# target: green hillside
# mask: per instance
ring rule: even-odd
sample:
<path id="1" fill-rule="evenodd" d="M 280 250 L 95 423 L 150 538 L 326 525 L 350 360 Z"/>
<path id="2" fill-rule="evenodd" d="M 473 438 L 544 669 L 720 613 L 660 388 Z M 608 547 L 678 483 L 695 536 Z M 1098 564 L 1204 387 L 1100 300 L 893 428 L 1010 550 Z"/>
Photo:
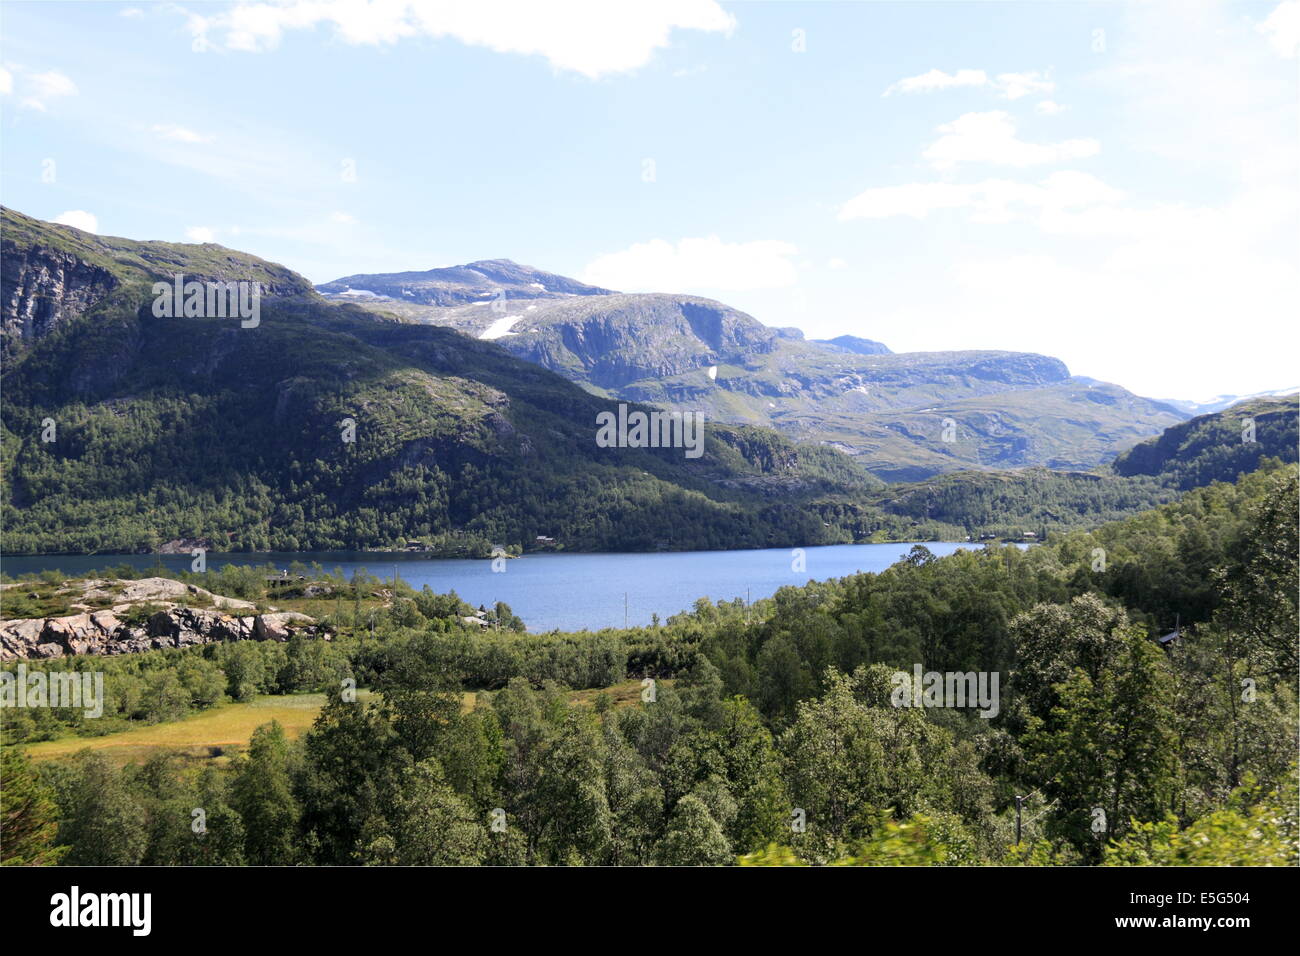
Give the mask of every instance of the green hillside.
<path id="1" fill-rule="evenodd" d="M 226 550 L 378 547 L 418 541 L 453 551 L 495 543 L 526 546 L 544 534 L 573 549 L 711 548 L 828 542 L 849 538 L 804 506 L 824 495 L 850 496 L 880 485 L 852 462 L 826 449 L 800 447 L 773 433 L 733 427 L 710 428 L 703 458 L 686 459 L 681 449 L 598 448 L 594 441 L 596 414 L 613 406 L 558 376 L 449 329 L 384 322 L 353 306 L 328 304 L 288 270 L 217 246 L 139 243 L 91 236 L 4 212 L 4 278 L 12 352 L 3 375 L 4 504 L 7 552 L 147 550 L 174 539 L 199 539 Z M 243 329 L 237 319 L 155 318 L 148 284 L 173 272 L 266 281 L 287 294 L 265 297 L 259 326 Z M 342 440 L 347 419 L 355 423 L 355 442 Z"/>
<path id="2" fill-rule="evenodd" d="M 1263 458 L 1278 458 L 1285 462 L 1296 462 L 1297 456 L 1299 405 L 1296 396 L 1252 399 L 1215 413 L 1200 416 L 1168 429 L 1159 437 L 1140 443 L 1117 458 L 1113 469 L 1120 475 L 1158 475 L 1181 490 L 1204 485 L 1214 481 L 1234 481 L 1239 474 L 1254 471 Z"/>

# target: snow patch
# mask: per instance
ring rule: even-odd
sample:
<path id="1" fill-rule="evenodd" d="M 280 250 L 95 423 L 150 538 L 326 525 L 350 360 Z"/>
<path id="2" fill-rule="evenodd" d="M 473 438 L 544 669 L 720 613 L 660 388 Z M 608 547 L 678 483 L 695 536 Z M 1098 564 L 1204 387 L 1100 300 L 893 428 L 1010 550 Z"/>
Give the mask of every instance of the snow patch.
<path id="1" fill-rule="evenodd" d="M 509 315 L 492 322 L 478 337 L 483 340 L 496 339 L 511 334 L 516 334 L 511 331 L 512 327 L 523 317 L 520 315 Z"/>

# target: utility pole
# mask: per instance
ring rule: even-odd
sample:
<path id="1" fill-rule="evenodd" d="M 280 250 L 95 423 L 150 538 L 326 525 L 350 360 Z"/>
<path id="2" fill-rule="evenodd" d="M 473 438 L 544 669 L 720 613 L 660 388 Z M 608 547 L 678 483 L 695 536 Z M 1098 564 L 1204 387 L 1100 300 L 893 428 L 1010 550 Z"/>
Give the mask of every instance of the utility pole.
<path id="1" fill-rule="evenodd" d="M 1025 798 L 1023 796 L 1015 795 L 1016 813 L 1016 845 L 1019 846 L 1021 842 L 1022 828 L 1021 820 L 1023 803 Z"/>

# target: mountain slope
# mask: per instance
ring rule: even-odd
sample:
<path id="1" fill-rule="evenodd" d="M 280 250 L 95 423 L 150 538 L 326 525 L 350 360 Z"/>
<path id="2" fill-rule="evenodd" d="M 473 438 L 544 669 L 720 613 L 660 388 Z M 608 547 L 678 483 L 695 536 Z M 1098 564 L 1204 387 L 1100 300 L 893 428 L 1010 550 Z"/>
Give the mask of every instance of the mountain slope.
<path id="1" fill-rule="evenodd" d="M 1249 395 L 1235 395 L 1225 394 L 1203 401 L 1193 401 L 1173 399 L 1163 399 L 1162 402 L 1189 416 L 1198 416 L 1224 410 L 1232 406 L 1252 399 L 1269 398 L 1278 398 L 1296 395 L 1300 390 L 1293 387 L 1282 389 L 1253 393 Z"/>
<path id="2" fill-rule="evenodd" d="M 404 300 L 367 301 L 364 307 L 415 322 L 445 325 L 495 341 L 514 354 L 559 373 L 598 394 L 704 414 L 709 420 L 776 428 L 798 441 L 826 444 L 859 458 L 866 469 L 888 480 L 913 480 L 954 470 L 1029 467 L 1088 469 L 1111 460 L 1119 451 L 1185 417 L 1171 406 L 1138 397 L 1114 385 L 1073 378 L 1060 360 L 1031 353 L 980 351 L 893 354 L 879 343 L 846 335 L 830 341 L 806 341 L 798 330 L 770 328 L 726 304 L 695 296 L 590 292 L 575 296 L 548 291 L 520 294 L 504 289 L 499 299 L 461 300 L 445 307 Z M 366 289 L 391 289 L 386 276 L 355 276 L 319 287 L 325 293 L 353 282 Z"/>
<path id="3" fill-rule="evenodd" d="M 1234 482 L 1239 474 L 1256 470 L 1263 458 L 1277 458 L 1284 462 L 1297 462 L 1298 422 L 1300 403 L 1296 396 L 1281 398 L 1253 398 L 1217 412 L 1197 417 L 1166 430 L 1161 436 L 1138 444 L 1117 458 L 1113 466 L 1116 473 L 1123 476 L 1144 475 L 1159 476 L 1182 489 L 1202 486 L 1214 481 Z"/>
<path id="4" fill-rule="evenodd" d="M 814 505 L 827 499 L 862 521 L 853 499 L 879 484 L 845 457 L 753 428 L 713 427 L 697 460 L 677 449 L 601 448 L 595 443 L 596 415 L 614 406 L 553 373 L 449 329 L 384 321 L 357 306 L 329 304 L 289 270 L 218 246 L 143 243 L 89 236 L 3 210 L 5 326 L 16 330 L 3 371 L 3 502 L 7 552 L 146 550 L 173 539 L 202 539 L 221 549 L 373 548 L 417 540 L 447 550 L 484 551 L 489 542 L 529 547 L 541 535 L 574 549 L 706 548 L 806 544 L 850 539 L 847 532 L 824 520 Z M 269 282 L 256 328 L 221 318 L 158 318 L 151 313 L 151 283 L 173 273 Z M 914 535 L 916 523 L 884 516 L 872 529 Z"/>
<path id="5" fill-rule="evenodd" d="M 824 340 L 812 340 L 819 344 L 827 346 L 832 346 L 853 353 L 866 355 L 891 354 L 891 350 L 882 343 L 872 340 L 850 335 L 841 335 L 832 339 Z"/>
<path id="6" fill-rule="evenodd" d="M 43 222 L 5 208 L 0 221 L 0 257 L 5 263 L 0 281 L 0 347 L 6 357 L 99 304 L 119 288 L 172 278 L 177 272 L 200 282 L 237 280 L 258 281 L 266 294 L 274 296 L 313 295 L 310 282 L 285 267 L 217 245 L 146 242 L 90 234 L 72 227 Z"/>
<path id="7" fill-rule="evenodd" d="M 347 276 L 318 287 L 319 292 L 343 295 L 358 293 L 386 297 L 399 301 L 425 305 L 448 306 L 506 299 L 532 299 L 563 295 L 603 295 L 611 291 L 502 259 L 476 261 L 465 265 L 414 272 Z"/>

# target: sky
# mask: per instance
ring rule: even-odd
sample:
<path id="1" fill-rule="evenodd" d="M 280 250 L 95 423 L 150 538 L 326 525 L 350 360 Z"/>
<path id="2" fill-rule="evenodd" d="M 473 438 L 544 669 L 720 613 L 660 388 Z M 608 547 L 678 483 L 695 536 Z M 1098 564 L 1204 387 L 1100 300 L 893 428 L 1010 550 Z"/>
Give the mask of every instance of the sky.
<path id="1" fill-rule="evenodd" d="M 1075 373 L 1117 383 L 1148 397 L 1194 399 L 1296 387 L 1300 281 L 1300 0 L 1237 3 L 723 2 L 712 0 L 488 0 L 139 3 L 6 1 L 0 8 L 0 202 L 32 216 L 126 238 L 219 243 L 283 263 L 318 283 L 357 273 L 415 270 L 502 257 L 619 290 L 688 293 L 717 298 L 772 326 L 797 326 L 811 338 L 850 334 L 883 341 L 894 350 L 1009 349 L 1056 355 Z"/>

